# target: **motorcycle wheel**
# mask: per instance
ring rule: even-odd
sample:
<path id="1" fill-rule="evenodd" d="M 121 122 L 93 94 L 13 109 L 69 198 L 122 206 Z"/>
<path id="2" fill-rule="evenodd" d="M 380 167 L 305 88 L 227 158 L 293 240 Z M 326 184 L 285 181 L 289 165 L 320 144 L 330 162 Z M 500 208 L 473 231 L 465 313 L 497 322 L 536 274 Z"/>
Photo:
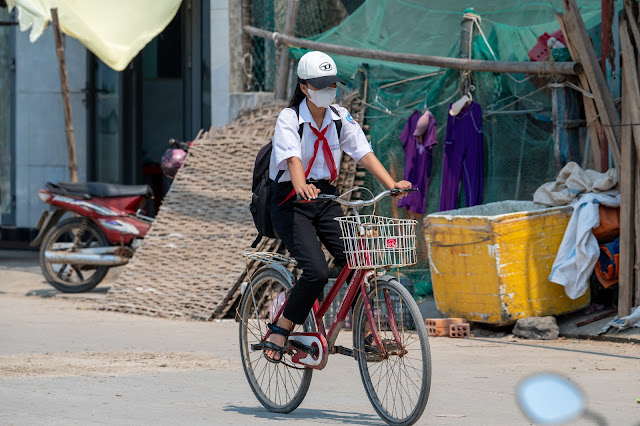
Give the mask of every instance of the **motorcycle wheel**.
<path id="1" fill-rule="evenodd" d="M 44 276 L 49 283 L 61 292 L 70 293 L 78 293 L 90 291 L 100 283 L 108 272 L 109 266 L 83 265 L 77 265 L 54 263 L 47 261 L 45 257 L 45 251 L 72 251 L 74 244 L 78 249 L 85 248 L 93 248 L 109 246 L 109 242 L 104 234 L 90 219 L 75 217 L 64 220 L 54 227 L 43 240 L 40 249 L 40 266 Z"/>

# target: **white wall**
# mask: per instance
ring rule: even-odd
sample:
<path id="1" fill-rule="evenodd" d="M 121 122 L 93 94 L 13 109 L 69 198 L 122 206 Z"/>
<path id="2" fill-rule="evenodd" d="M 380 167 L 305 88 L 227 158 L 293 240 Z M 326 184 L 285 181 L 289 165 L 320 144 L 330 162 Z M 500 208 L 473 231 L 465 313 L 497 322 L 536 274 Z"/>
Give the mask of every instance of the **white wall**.
<path id="1" fill-rule="evenodd" d="M 212 116 L 211 123 L 214 128 L 224 125 L 229 122 L 230 96 L 230 80 L 229 15 L 229 0 L 211 0 L 210 16 L 211 63 L 211 90 Z"/>
<path id="2" fill-rule="evenodd" d="M 211 82 L 212 124 L 214 128 L 224 125 L 237 118 L 239 111 L 245 108 L 253 108 L 267 102 L 273 101 L 275 95 L 270 92 L 242 92 L 243 88 L 242 27 L 242 9 L 238 0 L 211 0 L 210 14 L 211 26 Z"/>
<path id="3" fill-rule="evenodd" d="M 30 43 L 28 32 L 17 31 L 16 40 L 16 219 L 18 227 L 34 227 L 45 204 L 40 201 L 37 195 L 40 188 L 48 181 L 68 180 L 67 149 L 60 81 L 52 29 L 48 28 L 35 43 Z M 87 140 L 87 111 L 84 92 L 80 91 L 87 86 L 87 49 L 72 37 L 65 37 L 65 49 L 71 96 L 79 181 L 86 180 Z"/>

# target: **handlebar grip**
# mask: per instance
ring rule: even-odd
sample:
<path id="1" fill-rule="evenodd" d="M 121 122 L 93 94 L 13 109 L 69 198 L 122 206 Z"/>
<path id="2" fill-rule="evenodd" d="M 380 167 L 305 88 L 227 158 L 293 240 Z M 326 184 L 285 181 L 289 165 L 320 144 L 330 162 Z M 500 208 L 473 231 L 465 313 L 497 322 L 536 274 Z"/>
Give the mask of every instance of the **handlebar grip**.
<path id="1" fill-rule="evenodd" d="M 397 195 L 403 192 L 407 192 L 408 193 L 418 191 L 418 188 L 399 189 L 395 188 L 390 190 L 391 195 Z"/>
<path id="2" fill-rule="evenodd" d="M 301 195 L 297 194 L 296 193 L 294 202 L 299 203 L 308 203 L 322 201 L 327 201 L 332 200 L 336 198 L 336 196 L 327 194 L 318 194 L 317 198 L 308 200 L 305 200 Z"/>

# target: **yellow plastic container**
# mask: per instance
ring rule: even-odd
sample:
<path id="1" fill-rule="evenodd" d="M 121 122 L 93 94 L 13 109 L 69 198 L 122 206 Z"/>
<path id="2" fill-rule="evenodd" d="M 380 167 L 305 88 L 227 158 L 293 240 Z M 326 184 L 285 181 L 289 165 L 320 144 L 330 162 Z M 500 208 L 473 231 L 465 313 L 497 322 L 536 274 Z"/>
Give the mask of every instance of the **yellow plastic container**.
<path id="1" fill-rule="evenodd" d="M 499 325 L 513 324 L 518 318 L 564 314 L 586 307 L 590 300 L 590 292 L 575 300 L 567 297 L 563 286 L 550 282 L 548 278 L 567 225 L 571 216 L 571 208 L 548 208 L 525 201 L 506 201 L 428 215 L 425 226 L 434 295 L 438 310 L 452 317 L 463 317 L 470 321 Z"/>

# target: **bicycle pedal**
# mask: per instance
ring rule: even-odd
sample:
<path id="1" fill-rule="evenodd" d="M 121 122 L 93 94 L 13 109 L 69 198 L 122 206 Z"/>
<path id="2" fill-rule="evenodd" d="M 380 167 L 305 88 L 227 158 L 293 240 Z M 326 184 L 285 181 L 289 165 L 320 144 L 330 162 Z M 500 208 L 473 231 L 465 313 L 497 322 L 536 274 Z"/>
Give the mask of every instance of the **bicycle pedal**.
<path id="1" fill-rule="evenodd" d="M 337 354 L 346 355 L 344 356 L 354 357 L 354 350 L 346 347 L 340 346 L 335 346 L 335 351 Z"/>
<path id="2" fill-rule="evenodd" d="M 254 351 L 259 351 L 264 349 L 264 343 L 258 343 L 256 344 L 251 344 L 251 350 Z"/>

